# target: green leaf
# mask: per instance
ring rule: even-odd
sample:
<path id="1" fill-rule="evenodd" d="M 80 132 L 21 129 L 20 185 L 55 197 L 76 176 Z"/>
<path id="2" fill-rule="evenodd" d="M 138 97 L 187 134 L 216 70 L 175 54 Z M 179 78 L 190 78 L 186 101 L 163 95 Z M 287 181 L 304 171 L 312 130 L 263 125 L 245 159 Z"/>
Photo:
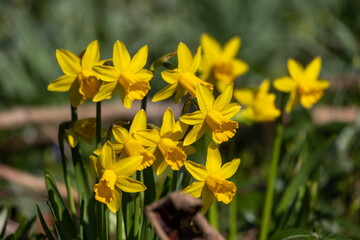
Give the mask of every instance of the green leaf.
<path id="1" fill-rule="evenodd" d="M 48 203 L 52 212 L 57 229 L 59 234 L 62 239 L 73 239 L 77 238 L 77 235 L 74 223 L 59 192 L 53 179 L 49 173 L 46 173 L 45 176 L 46 186 L 48 194 Z"/>
<path id="2" fill-rule="evenodd" d="M 317 236 L 317 234 L 315 234 L 310 231 L 302 229 L 287 229 L 289 230 L 285 230 L 277 232 L 271 236 L 269 240 L 299 240 L 297 239 L 306 240 L 310 240 L 314 239 L 314 240 L 318 239 Z"/>
<path id="3" fill-rule="evenodd" d="M 47 238 L 50 240 L 55 240 L 45 221 L 39 206 L 37 203 L 37 211 L 39 218 L 40 221 Z"/>
<path id="4" fill-rule="evenodd" d="M 291 204 L 294 197 L 296 193 L 300 187 L 305 185 L 309 175 L 318 165 L 321 159 L 321 157 L 330 146 L 333 142 L 334 141 L 333 137 L 322 144 L 316 152 L 309 156 L 305 163 L 302 166 L 300 170 L 293 179 L 285 190 L 284 194 L 282 196 L 276 209 L 276 215 L 278 215 L 282 213 Z"/>
<path id="5" fill-rule="evenodd" d="M 28 235 L 31 228 L 36 218 L 34 217 L 29 221 L 25 221 L 22 223 L 20 225 L 15 232 L 7 237 L 6 239 L 17 240 L 25 240 L 29 239 L 29 237 Z"/>
<path id="6" fill-rule="evenodd" d="M 3 239 L 5 235 L 5 232 L 7 224 L 8 219 L 10 215 L 10 211 L 11 211 L 10 207 L 5 207 L 1 210 L 0 215 L 0 239 Z"/>

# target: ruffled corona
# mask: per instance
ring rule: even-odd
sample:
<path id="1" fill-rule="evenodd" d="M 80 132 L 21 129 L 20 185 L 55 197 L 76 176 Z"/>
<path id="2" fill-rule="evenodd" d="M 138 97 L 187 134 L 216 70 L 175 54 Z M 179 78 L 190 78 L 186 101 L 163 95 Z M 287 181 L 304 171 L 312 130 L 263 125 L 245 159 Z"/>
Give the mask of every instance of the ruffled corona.
<path id="1" fill-rule="evenodd" d="M 143 156 L 143 160 L 141 164 L 137 170 L 140 171 L 152 165 L 155 160 L 155 156 L 151 153 L 146 150 L 138 141 L 134 139 L 131 139 L 125 143 L 124 148 L 125 153 L 129 156 L 141 155 Z"/>
<path id="2" fill-rule="evenodd" d="M 116 181 L 117 176 L 116 175 L 114 171 L 112 170 L 106 169 L 108 170 L 105 170 L 98 184 L 95 184 L 93 188 L 95 193 L 95 199 L 103 203 L 108 204 L 115 198 L 113 196 L 114 192 L 114 188 Z"/>
<path id="3" fill-rule="evenodd" d="M 234 183 L 223 179 L 214 174 L 210 174 L 206 179 L 205 181 L 206 185 L 209 189 L 209 190 L 213 192 L 215 196 L 218 201 L 221 201 L 227 204 L 232 200 L 234 196 L 236 191 L 236 187 Z"/>
<path id="4" fill-rule="evenodd" d="M 129 71 L 125 71 L 120 74 L 120 75 L 118 80 L 119 84 L 123 87 L 126 93 L 127 98 L 131 100 L 140 100 L 144 98 L 150 89 L 150 85 L 148 81 L 143 80 L 138 77 L 133 73 Z"/>
<path id="5" fill-rule="evenodd" d="M 84 71 L 78 74 L 79 92 L 83 97 L 85 99 L 93 99 L 97 92 L 98 92 L 101 85 L 100 81 L 94 76 L 91 76 L 87 74 L 85 76 Z"/>
<path id="6" fill-rule="evenodd" d="M 169 138 L 162 138 L 158 144 L 158 147 L 160 151 L 164 157 L 164 159 L 169 166 L 174 170 L 178 170 L 183 166 L 185 161 L 186 161 L 187 156 L 183 150 L 175 144 L 175 142 Z"/>
<path id="7" fill-rule="evenodd" d="M 215 110 L 211 110 L 213 111 L 208 112 L 206 117 L 205 120 L 208 125 L 213 131 L 216 138 L 221 144 L 221 142 L 225 142 L 227 141 L 234 136 L 238 127 L 238 123 L 235 121 L 230 120 L 225 118 L 221 113 Z"/>

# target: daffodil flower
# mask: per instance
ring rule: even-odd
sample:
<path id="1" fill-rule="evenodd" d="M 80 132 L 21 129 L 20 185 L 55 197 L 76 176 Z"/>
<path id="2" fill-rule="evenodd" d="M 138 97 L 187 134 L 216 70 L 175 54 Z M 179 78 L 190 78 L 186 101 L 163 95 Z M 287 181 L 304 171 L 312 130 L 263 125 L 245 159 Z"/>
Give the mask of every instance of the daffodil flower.
<path id="1" fill-rule="evenodd" d="M 92 69 L 97 73 L 97 75 L 103 82 L 98 92 L 92 100 L 96 102 L 110 98 L 120 90 L 120 97 L 123 103 L 126 108 L 131 108 L 133 100 L 142 100 L 146 95 L 150 89 L 149 81 L 153 78 L 153 73 L 143 68 L 145 67 L 148 55 L 148 49 L 147 45 L 143 46 L 134 56 L 132 60 L 127 49 L 123 42 L 118 41 L 114 44 L 113 51 L 113 62 L 114 66 L 97 66 Z"/>
<path id="2" fill-rule="evenodd" d="M 146 114 L 144 110 L 140 110 L 135 116 L 130 127 L 129 131 L 121 126 L 114 126 L 112 130 L 113 135 L 116 141 L 117 142 L 112 145 L 116 146 L 117 150 L 121 150 L 122 156 L 128 156 L 143 155 L 143 161 L 137 170 L 140 171 L 152 165 L 155 160 L 155 156 L 150 152 L 144 148 L 138 140 L 134 137 L 134 133 L 138 131 L 145 130 L 147 127 L 147 123 Z"/>
<path id="3" fill-rule="evenodd" d="M 248 65 L 244 62 L 236 58 L 239 49 L 241 44 L 241 37 L 234 37 L 229 40 L 223 47 L 217 42 L 215 38 L 207 34 L 203 34 L 200 41 L 203 51 L 203 55 L 199 70 L 201 74 L 200 77 L 206 80 L 213 77 L 217 80 L 217 88 L 222 92 L 228 84 L 232 83 L 237 77 L 247 72 L 248 70 Z"/>
<path id="4" fill-rule="evenodd" d="M 94 118 L 85 118 L 87 119 L 76 120 L 71 128 L 69 129 L 68 134 L 68 141 L 71 147 L 74 148 L 78 143 L 80 138 L 83 141 L 91 146 L 93 139 L 96 135 L 96 119 Z M 101 131 L 101 136 L 103 137 L 105 136 L 105 132 L 102 128 Z"/>
<path id="5" fill-rule="evenodd" d="M 187 127 L 179 122 L 175 122 L 174 116 L 172 111 L 169 107 L 165 112 L 163 118 L 163 122 L 160 130 L 156 129 L 137 131 L 135 133 L 135 137 L 142 145 L 149 146 L 150 149 L 154 149 L 154 154 L 156 159 L 153 165 L 154 172 L 158 175 L 165 171 L 168 165 L 173 170 L 179 170 L 183 165 L 187 158 L 187 155 L 194 152 L 194 148 L 190 146 L 184 147 L 182 142 L 178 141 L 183 137 Z"/>
<path id="6" fill-rule="evenodd" d="M 154 95 L 152 101 L 155 102 L 166 99 L 170 97 L 176 92 L 175 99 L 175 103 L 178 103 L 188 92 L 192 97 L 196 97 L 196 87 L 199 82 L 204 85 L 212 91 L 213 89 L 213 85 L 202 80 L 195 75 L 200 63 L 201 59 L 201 48 L 199 47 L 195 56 L 193 57 L 190 51 L 186 45 L 181 42 L 178 46 L 177 50 L 178 62 L 178 68 L 171 70 L 166 70 L 161 73 L 163 79 L 169 84 L 164 88 Z"/>
<path id="7" fill-rule="evenodd" d="M 105 203 L 112 212 L 117 212 L 121 204 L 122 196 L 122 191 L 131 193 L 143 191 L 146 189 L 145 185 L 139 181 L 133 179 L 129 177 L 134 173 L 141 163 L 143 157 L 139 155 L 123 158 L 116 160 L 115 152 L 110 142 L 108 140 L 103 147 L 99 159 L 97 157 L 90 155 L 90 161 L 91 165 L 99 181 L 98 183 L 94 185 L 93 189 L 95 193 L 95 199 L 100 202 Z"/>
<path id="8" fill-rule="evenodd" d="M 185 161 L 185 167 L 190 174 L 197 180 L 191 184 L 182 191 L 191 195 L 196 198 L 202 197 L 202 202 L 203 206 L 201 212 L 205 214 L 214 201 L 215 198 L 220 202 L 227 204 L 232 200 L 236 192 L 236 187 L 234 183 L 230 181 L 226 180 L 227 179 L 234 175 L 238 168 L 241 160 L 237 158 L 221 166 L 222 164 L 221 156 L 219 151 L 215 144 L 211 142 L 208 147 L 206 164 L 205 166 L 189 161 Z"/>
<path id="9" fill-rule="evenodd" d="M 286 112 L 290 112 L 298 105 L 299 101 L 304 108 L 310 108 L 314 104 L 319 101 L 323 94 L 324 89 L 329 88 L 329 82 L 324 80 L 318 80 L 319 75 L 321 67 L 321 57 L 316 57 L 307 65 L 305 69 L 298 62 L 293 59 L 289 59 L 288 64 L 288 68 L 290 75 L 290 77 L 287 76 L 279 78 L 274 81 L 274 87 L 278 90 L 282 92 L 290 92 L 290 97 L 288 102 L 286 106 Z"/>
<path id="10" fill-rule="evenodd" d="M 234 92 L 234 96 L 235 100 L 239 102 L 242 105 L 246 106 L 246 108 L 238 113 L 235 118 L 241 122 L 252 124 L 250 123 L 254 122 L 266 122 L 275 120 L 281 114 L 280 110 L 276 108 L 275 103 L 275 98 L 276 98 L 275 94 L 269 92 L 270 83 L 269 80 L 264 80 L 256 91 L 249 89 L 236 89 Z"/>
<path id="11" fill-rule="evenodd" d="M 58 78 L 49 84 L 47 90 L 52 91 L 65 92 L 70 91 L 70 102 L 73 107 L 77 107 L 87 99 L 93 99 L 95 95 L 98 91 L 101 85 L 100 80 L 96 77 L 94 71 L 93 73 L 92 67 L 98 65 L 102 65 L 105 61 L 99 61 L 100 57 L 99 46 L 97 39 L 88 45 L 82 57 L 77 56 L 73 53 L 69 51 L 64 49 L 60 49 L 56 51 L 56 56 L 59 64 L 64 74 L 64 75 Z"/>
<path id="12" fill-rule="evenodd" d="M 196 91 L 197 98 L 200 110 L 182 115 L 179 120 L 184 123 L 190 125 L 195 125 L 187 135 L 184 140 L 184 145 L 186 146 L 191 144 L 196 141 L 208 131 L 209 129 L 214 142 L 219 143 L 227 141 L 234 136 L 238 127 L 238 123 L 229 119 L 240 111 L 240 105 L 237 103 L 230 103 L 233 92 L 233 84 L 229 84 L 216 100 L 210 90 L 201 84 L 198 84 Z"/>

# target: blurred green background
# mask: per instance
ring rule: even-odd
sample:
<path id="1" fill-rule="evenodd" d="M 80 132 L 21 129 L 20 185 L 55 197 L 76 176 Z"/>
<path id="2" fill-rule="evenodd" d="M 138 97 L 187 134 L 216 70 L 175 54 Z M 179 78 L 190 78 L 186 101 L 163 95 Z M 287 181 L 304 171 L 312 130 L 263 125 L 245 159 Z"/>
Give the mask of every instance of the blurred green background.
<path id="1" fill-rule="evenodd" d="M 359 86 L 360 56 L 360 1 L 356 0 L 221 0 L 151 0 L 119 0 L 76 0 L 0 0 L 0 115 L 13 107 L 22 106 L 55 106 L 68 104 L 68 93 L 47 92 L 47 85 L 62 74 L 55 56 L 55 49 L 65 49 L 80 54 L 92 40 L 99 40 L 102 59 L 111 58 L 113 45 L 116 40 L 124 41 L 132 56 L 144 44 L 149 45 L 149 62 L 176 49 L 179 42 L 185 42 L 194 53 L 198 46 L 201 34 L 206 32 L 214 36 L 222 44 L 235 35 L 242 37 L 242 44 L 238 57 L 248 63 L 250 70 L 236 81 L 236 86 L 256 86 L 265 78 L 272 80 L 287 74 L 287 60 L 292 57 L 304 65 L 316 56 L 322 56 L 323 63 L 320 77 L 329 80 L 332 85 L 318 105 L 359 108 L 360 101 Z M 321 126 L 316 125 L 307 111 L 297 109 L 292 116 L 291 121 L 285 132 L 284 148 L 285 156 L 280 167 L 280 180 L 277 186 L 277 192 L 283 191 L 287 180 L 293 176 L 285 171 L 290 166 L 296 166 L 298 154 L 306 150 L 309 155 L 330 137 L 336 139 L 331 149 L 325 153 L 317 168 L 316 178 L 319 182 L 319 203 L 324 202 L 317 210 L 321 217 L 346 219 L 355 225 L 360 223 L 360 195 L 359 178 L 360 158 L 359 148 L 360 130 L 359 118 L 346 122 L 331 122 Z M 258 224 L 261 216 L 261 202 L 264 195 L 266 162 L 271 152 L 273 132 L 273 124 L 240 127 L 236 139 L 236 152 L 243 160 L 238 172 L 239 211 L 240 215 L 239 230 L 245 232 Z M 28 139 L 40 126 L 29 125 L 13 129 L 1 129 L 0 140 L 1 162 L 19 169 L 42 176 L 46 167 L 55 173 L 59 163 L 51 140 L 35 143 Z M 0 204 L 11 204 L 16 206 L 18 218 L 32 216 L 35 212 L 35 202 L 44 201 L 42 196 L 34 196 L 23 190 L 0 179 Z M 151 82 L 151 96 L 165 85 L 158 72 Z M 224 144 L 224 155 L 231 146 Z M 360 232 L 359 228 L 354 227 L 355 235 Z M 332 229 L 331 220 L 326 229 Z M 57 172 L 60 182 L 62 172 Z M 228 161 L 236 156 L 227 156 Z M 25 192 L 25 198 L 19 198 Z"/>

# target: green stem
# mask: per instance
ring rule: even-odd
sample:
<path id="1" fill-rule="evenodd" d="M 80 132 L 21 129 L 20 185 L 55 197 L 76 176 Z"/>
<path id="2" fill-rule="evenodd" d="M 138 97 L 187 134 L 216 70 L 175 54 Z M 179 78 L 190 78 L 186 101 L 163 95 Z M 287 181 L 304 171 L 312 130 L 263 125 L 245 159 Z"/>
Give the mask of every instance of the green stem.
<path id="1" fill-rule="evenodd" d="M 96 146 L 97 148 L 101 146 L 101 102 L 97 102 L 96 105 Z"/>
<path id="2" fill-rule="evenodd" d="M 136 193 L 135 200 L 134 219 L 134 239 L 139 239 L 139 235 L 140 211 L 140 193 Z M 141 179 L 141 173 L 140 171 L 136 171 L 136 180 L 140 181 Z"/>
<path id="3" fill-rule="evenodd" d="M 210 225 L 212 225 L 215 230 L 218 231 L 219 229 L 218 222 L 219 224 L 218 219 L 219 219 L 218 214 L 218 210 L 217 201 L 214 201 L 214 202 L 210 208 L 209 211 L 209 221 Z"/>
<path id="4" fill-rule="evenodd" d="M 122 209 L 121 206 L 116 214 L 116 240 L 122 240 Z"/>
<path id="5" fill-rule="evenodd" d="M 277 124 L 275 141 L 273 149 L 271 164 L 270 169 L 270 174 L 268 178 L 266 195 L 265 200 L 265 205 L 263 211 L 261 228 L 260 233 L 260 240 L 266 240 L 268 236 L 269 227 L 271 215 L 271 212 L 273 204 L 274 188 L 276 178 L 279 159 L 282 139 L 283 127 L 282 121 L 280 120 Z"/>
<path id="6" fill-rule="evenodd" d="M 237 231 L 237 195 L 235 195 L 232 200 L 230 204 L 229 205 L 229 240 L 234 240 L 236 239 Z"/>
<path id="7" fill-rule="evenodd" d="M 68 170 L 65 156 L 64 151 L 64 141 L 63 143 L 65 136 L 65 123 L 63 123 L 59 126 L 58 139 L 61 156 L 62 165 L 65 182 L 70 209 L 74 223 L 75 222 L 77 218 L 76 211 L 74 200 L 72 194 L 71 188 L 70 177 L 68 173 Z M 76 229 L 78 229 L 77 226 L 77 224 L 75 224 Z"/>
<path id="8" fill-rule="evenodd" d="M 172 186 L 171 190 L 172 192 L 177 190 L 178 173 L 178 171 L 173 171 Z"/>

